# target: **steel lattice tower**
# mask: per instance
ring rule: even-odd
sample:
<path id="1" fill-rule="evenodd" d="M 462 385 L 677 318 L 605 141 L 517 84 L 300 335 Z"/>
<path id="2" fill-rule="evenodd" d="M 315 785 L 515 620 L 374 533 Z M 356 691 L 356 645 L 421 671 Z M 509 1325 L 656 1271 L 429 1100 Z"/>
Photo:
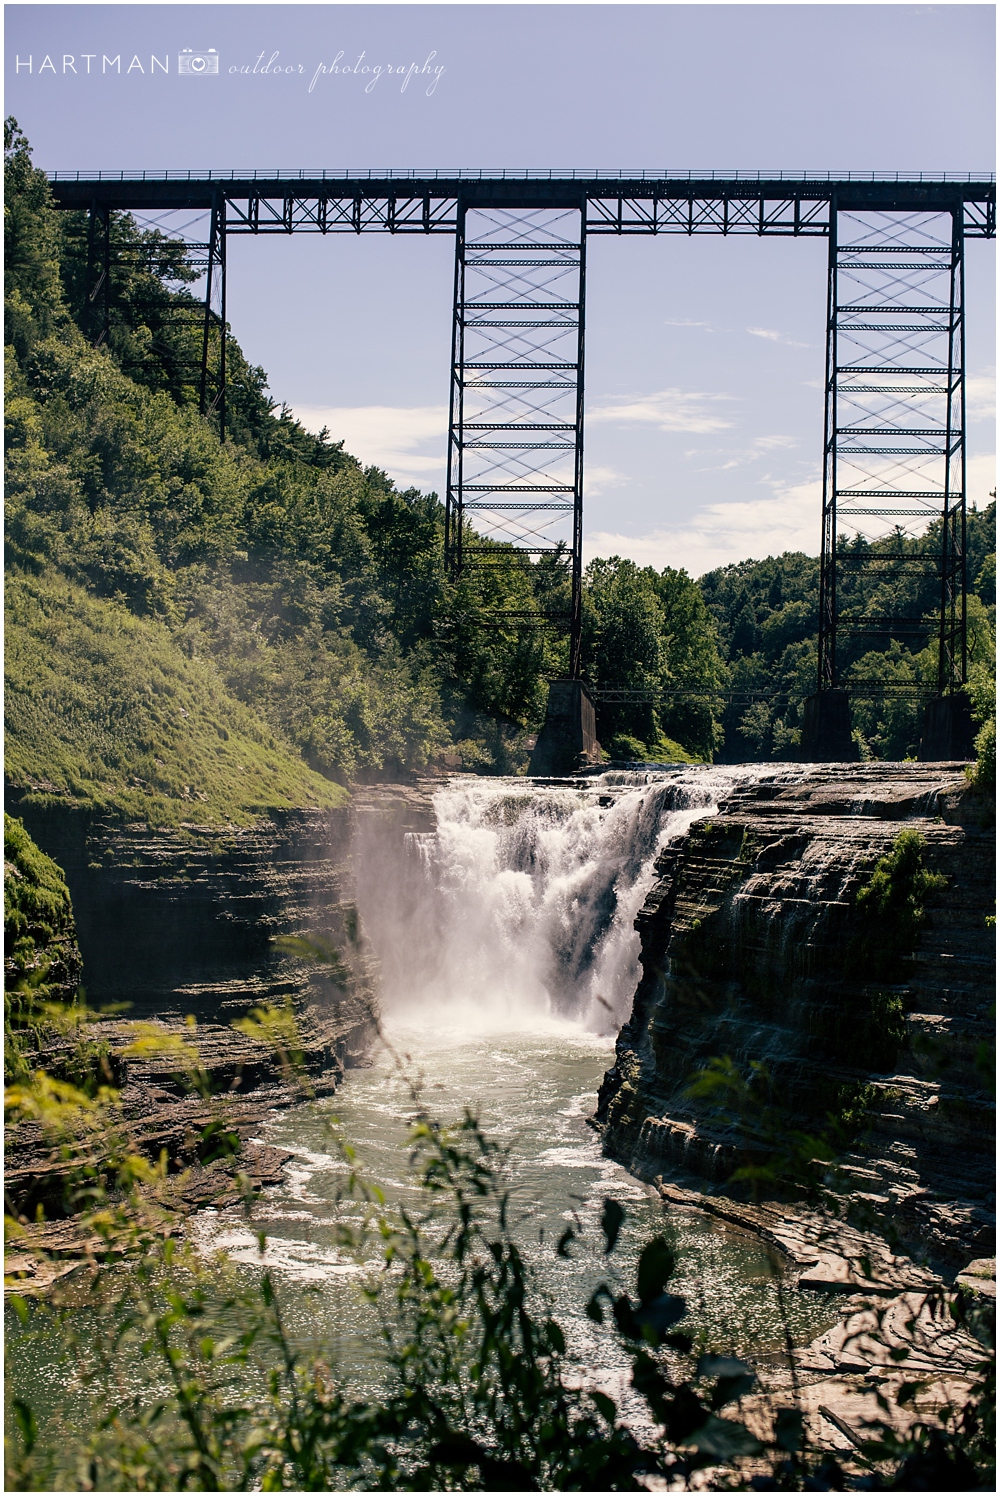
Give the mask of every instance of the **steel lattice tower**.
<path id="1" fill-rule="evenodd" d="M 204 214 L 181 228 L 165 219 L 174 215 L 119 218 L 112 234 L 112 212 L 95 203 L 89 212 L 87 227 L 85 301 L 85 324 L 93 347 L 108 345 L 120 329 L 120 287 L 138 275 L 160 273 L 166 245 L 142 237 L 151 230 L 164 233 L 168 245 L 183 244 L 185 266 L 196 274 L 193 281 L 180 280 L 176 287 L 183 295 L 167 303 L 160 296 L 146 301 L 132 290 L 128 296 L 130 312 L 154 311 L 161 325 L 188 330 L 188 355 L 171 359 L 171 367 L 197 389 L 200 414 L 216 414 L 222 438 L 225 434 L 226 350 L 226 283 L 227 201 L 222 194 L 215 195 L 206 226 Z M 140 365 L 124 351 L 118 357 L 124 372 L 132 372 Z M 208 233 L 208 239 L 188 237 L 192 227 Z"/>
<path id="2" fill-rule="evenodd" d="M 571 589 L 569 616 L 534 609 L 493 615 L 514 623 L 568 626 L 570 638 L 570 674 L 579 675 L 582 559 L 584 343 L 586 235 L 582 209 L 519 212 L 470 208 L 459 202 L 457 220 L 446 514 L 446 563 L 453 578 L 471 569 L 516 565 L 550 555 L 567 570 Z"/>
<path id="3" fill-rule="evenodd" d="M 965 465 L 963 212 L 899 213 L 840 211 L 834 198 L 830 217 L 822 542 L 820 592 L 819 690 L 830 690 L 842 684 L 838 647 L 859 636 L 920 640 L 937 633 L 937 695 L 952 694 L 964 684 L 967 672 L 965 614 Z M 900 615 L 892 610 L 892 583 L 903 577 L 935 579 L 935 615 Z M 852 694 L 886 694 L 889 682 L 850 680 Z M 932 545 L 934 521 L 941 525 L 937 543 Z M 872 541 L 889 542 L 873 551 Z"/>

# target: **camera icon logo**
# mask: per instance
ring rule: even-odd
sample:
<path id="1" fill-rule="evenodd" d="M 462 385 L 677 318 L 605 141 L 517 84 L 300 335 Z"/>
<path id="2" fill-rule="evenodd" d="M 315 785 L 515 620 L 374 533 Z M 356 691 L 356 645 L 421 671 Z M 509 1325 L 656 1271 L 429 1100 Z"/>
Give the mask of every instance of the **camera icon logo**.
<path id="1" fill-rule="evenodd" d="M 219 74 L 219 58 L 216 49 L 212 48 L 204 52 L 196 52 L 191 49 L 184 49 L 179 53 L 177 67 L 178 74 L 187 74 L 198 75 Z"/>

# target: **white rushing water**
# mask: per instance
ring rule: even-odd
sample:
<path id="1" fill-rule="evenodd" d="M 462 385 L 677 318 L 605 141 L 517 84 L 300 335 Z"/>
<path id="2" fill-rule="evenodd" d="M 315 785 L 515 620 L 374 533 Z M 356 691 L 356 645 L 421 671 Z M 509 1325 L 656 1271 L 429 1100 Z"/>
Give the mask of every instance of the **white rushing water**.
<path id="1" fill-rule="evenodd" d="M 589 1032 L 615 1033 L 628 1016 L 639 972 L 634 919 L 652 883 L 655 857 L 671 841 L 683 836 L 694 819 L 710 814 L 737 783 L 773 772 L 772 766 L 688 766 L 633 772 L 612 771 L 560 786 L 515 779 L 455 778 L 434 793 L 437 830 L 424 833 L 369 832 L 362 843 L 358 873 L 361 914 L 381 960 L 383 1007 L 390 1023 L 418 1014 L 423 1025 L 467 1032 L 511 1031 L 569 1017 Z"/>

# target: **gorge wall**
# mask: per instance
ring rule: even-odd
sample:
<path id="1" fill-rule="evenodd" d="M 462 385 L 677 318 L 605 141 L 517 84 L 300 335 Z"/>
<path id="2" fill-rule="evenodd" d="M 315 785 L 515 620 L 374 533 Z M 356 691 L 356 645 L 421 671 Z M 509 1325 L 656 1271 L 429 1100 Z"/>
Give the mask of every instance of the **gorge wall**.
<path id="1" fill-rule="evenodd" d="M 984 802 L 970 793 L 960 765 L 872 764 L 786 769 L 736 788 L 709 816 L 660 852 L 655 882 L 635 923 L 641 939 L 641 981 L 600 1094 L 598 1118 L 607 1149 L 646 1177 L 672 1171 L 708 1179 L 716 1190 L 754 1152 L 723 1112 L 688 1096 L 689 1078 L 713 1056 L 730 1056 L 745 1076 L 754 1060 L 767 1066 L 772 1100 L 801 1126 L 817 1131 L 836 1113 L 855 1142 L 844 1163 L 845 1183 L 904 1244 L 948 1268 L 993 1252 L 993 1105 L 979 1047 L 990 1039 L 994 981 L 993 932 L 986 921 L 994 912 L 993 839 Z M 857 893 L 903 829 L 920 832 L 926 866 L 948 881 L 930 897 L 915 946 L 903 951 L 889 921 L 862 921 Z"/>
<path id="2" fill-rule="evenodd" d="M 21 805 L 11 796 L 10 812 L 20 816 L 37 844 L 63 868 L 73 902 L 88 1004 L 94 1009 L 121 1004 L 128 1019 L 180 1020 L 191 1014 L 200 1023 L 228 1023 L 256 1004 L 294 1000 L 311 1039 L 349 1065 L 364 1055 L 376 1006 L 372 962 L 358 925 L 349 855 L 353 823 L 351 809 L 286 811 L 249 827 L 216 828 L 189 824 L 173 831 L 101 823 L 82 814 Z M 330 953 L 330 960 L 275 945 L 274 936 L 301 937 Z"/>
<path id="3" fill-rule="evenodd" d="M 375 964 L 357 914 L 350 854 L 354 817 L 350 809 L 285 811 L 246 828 L 187 825 L 171 830 L 107 823 L 62 808 L 40 809 L 12 798 L 30 836 L 65 872 L 73 978 L 58 995 L 70 999 L 82 974 L 89 1010 L 107 1014 L 73 1033 L 37 1026 L 23 1034 L 26 1062 L 58 1080 L 77 1082 L 89 1054 L 117 1093 L 111 1119 L 134 1154 L 167 1159 L 173 1202 L 181 1211 L 238 1198 L 242 1189 L 278 1181 L 286 1154 L 260 1142 L 260 1127 L 275 1109 L 336 1091 L 347 1068 L 366 1063 L 378 1016 Z M 5 1199 L 47 1264 L 30 1251 L 7 1261 L 30 1291 L 43 1291 L 89 1249 L 75 1222 L 75 1173 L 81 1163 L 108 1171 L 103 1149 L 82 1136 L 71 1145 L 29 1116 L 5 1134 Z M 294 1013 L 294 1028 L 239 1030 L 231 1025 L 261 1006 Z M 52 950 L 39 948 L 36 961 L 50 982 L 66 962 L 49 969 Z M 19 869 L 5 861 L 5 880 L 18 879 Z M 34 1224 L 39 1208 L 49 1224 Z"/>

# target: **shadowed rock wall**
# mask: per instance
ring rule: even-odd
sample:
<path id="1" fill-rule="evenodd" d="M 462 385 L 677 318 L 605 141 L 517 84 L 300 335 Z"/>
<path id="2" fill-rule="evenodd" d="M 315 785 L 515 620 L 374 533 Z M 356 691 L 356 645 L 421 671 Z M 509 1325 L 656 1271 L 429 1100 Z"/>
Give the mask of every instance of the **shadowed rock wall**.
<path id="1" fill-rule="evenodd" d="M 229 1022 L 255 1004 L 292 998 L 315 1031 L 314 1040 L 338 1053 L 345 1064 L 362 1057 L 370 1037 L 375 998 L 372 963 L 357 918 L 349 856 L 352 827 L 351 810 L 292 812 L 249 828 L 184 827 L 177 831 L 102 826 L 77 815 L 25 807 L 18 811 L 34 839 L 64 869 L 73 902 L 88 1002 L 93 1007 L 125 1003 L 127 1018 L 173 1019 L 191 1014 L 200 1022 Z M 303 936 L 337 950 L 337 960 L 311 961 L 274 947 L 273 936 Z"/>
<path id="2" fill-rule="evenodd" d="M 993 1105 L 976 1062 L 977 1047 L 991 1035 L 994 994 L 993 938 L 984 918 L 994 910 L 993 839 L 957 765 L 819 765 L 803 778 L 784 773 L 742 790 L 660 855 L 657 879 L 636 922 L 642 943 L 642 978 L 601 1092 L 598 1116 L 607 1148 L 641 1173 L 680 1171 L 723 1183 L 747 1154 L 737 1134 L 685 1094 L 690 1075 L 714 1056 L 729 1055 L 744 1069 L 761 1060 L 773 1078 L 775 1099 L 808 1127 L 824 1121 L 827 1112 L 861 1112 L 864 1119 L 846 1169 L 851 1186 L 905 1241 L 947 1265 L 992 1251 Z M 859 942 L 856 893 L 903 827 L 919 831 L 926 841 L 926 865 L 949 880 L 930 903 L 916 948 L 887 967 L 876 944 Z"/>

